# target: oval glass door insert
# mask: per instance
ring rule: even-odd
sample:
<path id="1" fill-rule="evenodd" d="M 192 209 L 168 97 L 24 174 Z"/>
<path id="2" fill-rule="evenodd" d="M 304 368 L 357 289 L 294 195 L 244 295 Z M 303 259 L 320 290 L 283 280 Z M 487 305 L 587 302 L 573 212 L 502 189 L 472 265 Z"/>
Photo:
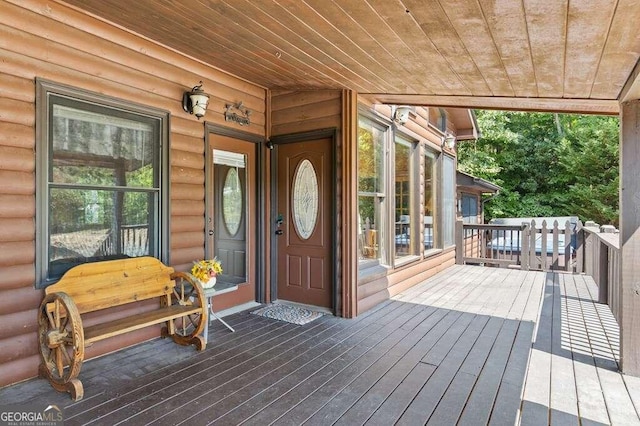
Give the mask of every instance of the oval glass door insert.
<path id="1" fill-rule="evenodd" d="M 240 179 L 237 170 L 234 168 L 229 168 L 226 175 L 223 189 L 222 200 L 223 219 L 228 231 L 230 235 L 234 235 L 238 232 L 242 215 L 242 189 Z"/>
<path id="2" fill-rule="evenodd" d="M 315 169 L 310 161 L 305 158 L 299 165 L 294 175 L 292 189 L 292 212 L 296 231 L 302 239 L 308 239 L 312 234 L 316 225 L 318 213 L 319 199 L 319 194 L 318 181 Z"/>

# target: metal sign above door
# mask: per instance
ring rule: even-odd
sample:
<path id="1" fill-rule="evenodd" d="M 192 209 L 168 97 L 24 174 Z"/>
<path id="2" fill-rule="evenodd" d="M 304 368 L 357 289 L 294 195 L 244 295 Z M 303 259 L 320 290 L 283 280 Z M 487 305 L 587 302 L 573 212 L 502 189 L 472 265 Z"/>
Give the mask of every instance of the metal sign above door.
<path id="1" fill-rule="evenodd" d="M 242 126 L 246 125 L 250 125 L 250 117 L 251 111 L 247 108 L 243 106 L 242 102 L 235 104 L 226 104 L 226 110 L 224 114 L 225 118 L 225 121 L 230 121 L 235 122 Z"/>

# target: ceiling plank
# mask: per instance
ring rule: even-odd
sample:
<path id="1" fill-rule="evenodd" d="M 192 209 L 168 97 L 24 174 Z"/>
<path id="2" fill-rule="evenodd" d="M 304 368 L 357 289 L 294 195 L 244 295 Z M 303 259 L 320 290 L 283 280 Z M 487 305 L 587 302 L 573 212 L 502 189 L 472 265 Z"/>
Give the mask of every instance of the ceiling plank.
<path id="1" fill-rule="evenodd" d="M 425 90 L 428 85 L 433 86 L 433 82 L 423 81 L 416 85 L 411 81 L 402 77 L 408 71 L 399 60 L 393 55 L 393 46 L 398 50 L 405 49 L 405 60 L 410 53 L 405 44 L 395 45 L 398 41 L 392 33 L 388 38 L 388 43 L 381 44 L 379 40 L 366 30 L 371 27 L 384 27 L 388 24 L 377 15 L 368 10 L 355 14 L 337 4 L 324 0 L 306 0 L 306 4 L 327 22 L 331 23 L 332 30 L 323 32 L 323 36 L 332 42 L 339 45 L 352 59 L 372 69 L 384 70 L 387 79 L 393 80 L 395 86 L 401 90 L 411 92 L 420 92 Z M 417 60 L 412 62 L 414 67 L 420 66 Z M 293 0 L 294 4 L 299 1 Z M 357 21 L 354 16 L 358 16 Z"/>
<path id="2" fill-rule="evenodd" d="M 376 102 L 387 104 L 393 104 L 464 108 L 524 111 L 537 111 L 605 115 L 617 115 L 619 111 L 619 103 L 615 100 L 571 99 L 542 98 L 494 97 L 460 96 L 446 96 L 374 93 L 365 95 Z"/>
<path id="3" fill-rule="evenodd" d="M 596 75 L 591 95 L 595 98 L 606 98 L 612 93 L 620 93 L 629 74 L 628 70 L 633 68 L 640 56 L 640 2 L 636 0 L 619 0 L 605 47 L 602 59 Z M 637 25 L 627 25 L 626 22 L 635 22 Z"/>
<path id="4" fill-rule="evenodd" d="M 273 49 L 278 49 L 282 58 L 292 57 L 310 66 L 310 70 L 305 72 L 312 76 L 319 73 L 323 73 L 331 77 L 333 83 L 327 85 L 326 88 L 345 88 L 345 82 L 349 83 L 354 90 L 360 90 L 362 86 L 380 85 L 380 79 L 364 67 L 357 72 L 352 68 L 346 67 L 338 60 L 322 50 L 323 44 L 318 42 L 314 43 L 319 37 L 306 26 L 303 21 L 312 18 L 308 16 L 298 19 L 285 8 L 277 4 L 242 0 L 226 2 L 228 7 L 235 9 L 234 16 L 244 15 L 244 20 L 251 22 L 250 27 L 252 31 L 260 30 L 260 34 L 264 41 L 273 45 Z M 298 76 L 298 83 L 295 79 L 287 85 L 277 85 L 274 87 L 300 87 L 304 86 L 305 73 Z M 329 48 L 334 54 L 340 53 L 335 49 Z"/>
<path id="5" fill-rule="evenodd" d="M 537 82 L 531 55 L 527 25 L 524 15 L 524 10 L 521 1 L 505 0 L 479 0 L 483 13 L 491 32 L 507 72 L 516 97 L 538 97 Z"/>
<path id="6" fill-rule="evenodd" d="M 387 87 L 406 87 L 405 82 L 396 71 L 389 66 L 394 64 L 386 64 L 360 47 L 360 43 L 365 43 L 373 41 L 360 30 L 357 35 L 359 43 L 354 42 L 354 38 L 342 32 L 349 28 L 357 27 L 357 23 L 349 16 L 329 2 L 323 2 L 322 12 L 330 13 L 330 20 L 314 8 L 314 2 L 301 2 L 297 0 L 276 0 L 282 11 L 269 12 L 274 6 L 262 6 L 259 2 L 255 4 L 266 13 L 270 13 L 273 19 L 278 19 L 285 26 L 295 33 L 300 34 L 299 48 L 303 49 L 313 56 L 320 52 L 323 56 L 322 64 L 331 67 L 341 67 L 346 71 L 341 82 L 344 87 L 348 87 L 349 80 L 353 78 L 353 74 L 366 76 L 371 85 L 380 80 Z M 384 24 L 378 21 L 371 24 L 376 25 Z"/>
<path id="7" fill-rule="evenodd" d="M 248 14 L 233 1 L 233 5 L 221 2 L 201 2 L 203 21 L 196 25 L 187 23 L 188 26 L 193 27 L 186 42 L 190 39 L 193 43 L 197 43 L 207 60 L 214 64 L 226 61 L 229 54 L 237 65 L 233 72 L 242 75 L 260 76 L 260 83 L 266 82 L 269 87 L 290 86 L 292 82 L 305 81 L 304 87 L 331 87 L 339 84 L 340 77 L 338 73 L 327 72 L 321 73 L 309 63 L 307 56 L 295 49 L 283 49 L 289 43 L 282 37 L 259 23 L 262 19 L 271 20 L 249 6 L 252 13 Z M 168 13 L 179 11 L 187 20 L 194 11 L 180 0 L 168 0 L 172 3 Z M 251 58 L 260 64 L 265 64 L 266 69 L 263 73 L 260 69 L 254 70 L 242 65 L 244 58 Z M 225 45 L 232 51 L 222 58 L 218 50 L 208 48 L 207 40 L 214 41 L 216 45 Z M 217 23 L 226 21 L 233 22 L 233 32 L 222 31 Z M 204 35 L 204 40 L 200 39 Z"/>
<path id="8" fill-rule="evenodd" d="M 478 3 L 465 0 L 451 0 L 447 2 L 447 7 L 443 10 L 462 42 L 467 53 L 473 60 L 482 76 L 489 86 L 490 94 L 496 96 L 514 96 L 514 91 L 503 63 L 486 22 L 483 18 L 482 11 Z"/>
<path id="9" fill-rule="evenodd" d="M 425 36 L 423 31 L 410 13 L 407 13 L 404 4 L 399 0 L 368 0 L 368 2 L 375 11 L 387 24 L 389 28 L 368 28 L 367 31 L 378 40 L 383 40 L 386 49 L 392 51 L 396 58 L 404 63 L 410 74 L 406 74 L 405 78 L 423 81 L 427 82 L 428 88 L 427 93 L 448 94 L 461 93 L 471 94 L 470 90 L 455 73 L 451 67 L 429 38 Z"/>
<path id="10" fill-rule="evenodd" d="M 437 50 L 443 57 L 455 74 L 463 81 L 473 95 L 492 95 L 487 83 L 458 36 L 439 3 L 432 2 L 429 7 L 420 7 L 424 0 L 405 0 L 404 2 L 409 12 L 414 18 L 424 33 L 432 42 Z"/>
<path id="11" fill-rule="evenodd" d="M 564 91 L 564 97 L 573 98 L 590 98 L 593 84 L 602 56 L 605 44 L 615 9 L 616 0 L 582 0 L 569 2 L 569 20 L 567 37 Z"/>
<path id="12" fill-rule="evenodd" d="M 536 79 L 538 95 L 542 97 L 562 97 L 565 68 L 565 55 L 567 24 L 568 0 L 523 0 L 532 57 Z"/>
<path id="13" fill-rule="evenodd" d="M 231 13 L 227 10 L 217 11 L 210 10 L 200 15 L 198 23 L 194 22 L 193 7 L 187 7 L 182 1 L 164 0 L 159 5 L 164 8 L 164 13 L 168 16 L 172 16 L 177 26 L 183 28 L 180 44 L 193 44 L 198 52 L 198 57 L 212 64 L 217 64 L 223 61 L 229 62 L 233 69 L 232 73 L 240 73 L 237 75 L 260 75 L 263 81 L 272 81 L 268 84 L 280 83 L 285 84 L 296 78 L 297 72 L 271 55 L 265 55 L 261 52 L 269 47 L 249 29 L 240 25 L 236 32 L 231 36 L 214 25 L 207 25 L 211 20 L 224 19 L 226 13 Z M 311 83 L 320 86 L 327 83 L 331 79 L 318 77 Z M 235 39 L 243 39 L 243 44 L 236 44 Z"/>
<path id="14" fill-rule="evenodd" d="M 92 3 L 85 6 L 83 0 L 69 0 L 70 3 L 77 3 L 77 7 L 82 7 L 99 16 L 103 16 L 115 23 L 162 44 L 176 49 L 189 56 L 213 65 L 220 64 L 224 58 L 226 72 L 246 78 L 247 70 L 251 70 L 251 75 L 267 75 L 274 79 L 280 76 L 268 62 L 256 57 L 249 52 L 239 52 L 227 43 L 204 38 L 206 49 L 200 48 L 198 43 L 190 42 L 194 40 L 203 39 L 198 32 L 194 33 L 194 23 L 185 24 L 177 10 L 167 9 L 167 5 L 160 5 L 157 1 L 150 4 L 142 0 L 132 3 L 123 4 L 118 0 L 107 0 L 97 3 Z M 244 75 L 236 72 L 244 69 Z"/>

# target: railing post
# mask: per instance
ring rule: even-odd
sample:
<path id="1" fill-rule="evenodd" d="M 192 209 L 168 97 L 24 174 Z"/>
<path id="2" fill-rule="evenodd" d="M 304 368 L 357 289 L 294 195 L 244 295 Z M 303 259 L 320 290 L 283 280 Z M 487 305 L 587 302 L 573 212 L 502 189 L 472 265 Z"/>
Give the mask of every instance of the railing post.
<path id="1" fill-rule="evenodd" d="M 464 232 L 463 231 L 463 221 L 459 219 L 456 222 L 455 230 L 456 250 L 456 264 L 463 264 L 464 252 L 463 254 L 465 242 L 463 236 Z"/>
<path id="2" fill-rule="evenodd" d="M 526 223 L 522 223 L 521 242 L 521 269 L 525 271 L 530 271 L 529 253 L 530 231 L 530 225 Z"/>
<path id="3" fill-rule="evenodd" d="M 571 231 L 570 222 L 566 220 L 565 224 L 564 235 L 564 253 L 565 271 L 570 271 L 572 266 L 571 263 L 570 247 L 571 239 Z"/>
<path id="4" fill-rule="evenodd" d="M 609 284 L 608 280 L 609 276 L 609 250 L 606 244 L 605 244 L 600 240 L 597 242 L 599 246 L 598 271 L 598 302 L 607 304 L 608 300 L 608 290 Z"/>
<path id="5" fill-rule="evenodd" d="M 529 253 L 528 251 L 529 261 L 528 259 L 530 269 L 539 270 L 539 265 L 537 261 L 536 252 L 536 245 L 537 229 L 535 220 L 532 220 L 529 235 Z"/>
<path id="6" fill-rule="evenodd" d="M 583 227 L 581 221 L 578 221 L 575 231 L 576 242 L 575 249 L 575 266 L 574 273 L 584 273 L 584 247 L 585 237 Z"/>
<path id="7" fill-rule="evenodd" d="M 547 271 L 547 236 L 548 232 L 546 220 L 543 220 L 541 226 L 541 252 L 540 250 L 541 255 L 540 260 L 541 258 L 541 267 L 542 271 Z"/>
<path id="8" fill-rule="evenodd" d="M 559 266 L 559 224 L 557 220 L 554 220 L 553 226 L 552 259 L 552 264 L 551 269 L 556 270 L 560 269 Z"/>

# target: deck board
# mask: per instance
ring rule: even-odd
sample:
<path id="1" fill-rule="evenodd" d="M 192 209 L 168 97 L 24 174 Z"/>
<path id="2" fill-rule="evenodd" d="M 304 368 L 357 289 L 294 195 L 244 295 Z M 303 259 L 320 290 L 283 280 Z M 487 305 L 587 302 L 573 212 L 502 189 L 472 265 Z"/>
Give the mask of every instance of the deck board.
<path id="1" fill-rule="evenodd" d="M 592 279 L 586 276 L 455 265 L 351 320 L 325 316 L 302 327 L 241 312 L 225 318 L 237 330 L 233 334 L 216 321 L 211 324 L 207 349 L 201 352 L 174 344 L 170 339 L 157 339 L 84 363 L 80 377 L 85 385 L 85 399 L 74 403 L 67 395 L 55 392 L 42 378 L 0 389 L 0 400 L 4 403 L 42 401 L 62 407 L 67 425 L 84 424 L 169 424 L 328 425 L 451 424 L 470 425 L 611 424 L 640 425 L 640 379 L 619 374 L 619 331 L 608 306 L 596 303 L 597 289 Z"/>

